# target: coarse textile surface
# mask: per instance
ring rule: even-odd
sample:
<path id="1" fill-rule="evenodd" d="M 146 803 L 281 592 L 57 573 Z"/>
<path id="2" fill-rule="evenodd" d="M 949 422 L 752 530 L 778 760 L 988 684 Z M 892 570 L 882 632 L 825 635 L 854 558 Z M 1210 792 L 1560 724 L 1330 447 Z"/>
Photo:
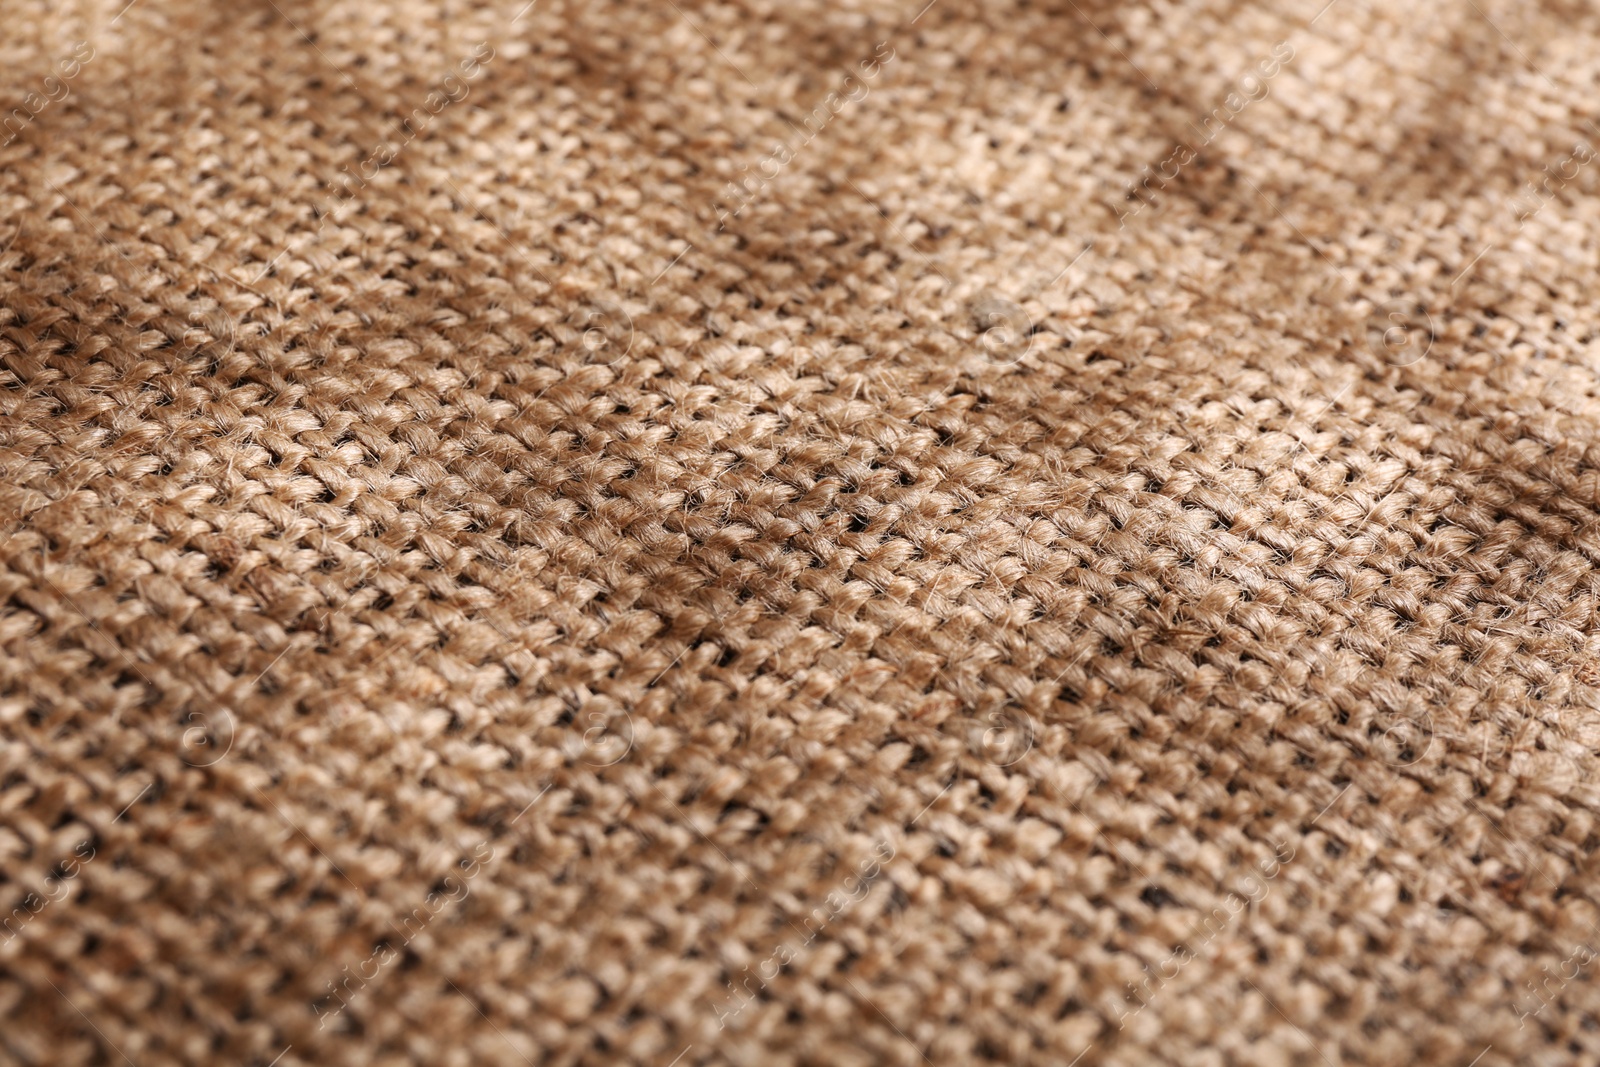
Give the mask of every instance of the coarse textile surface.
<path id="1" fill-rule="evenodd" d="M 1600 704 L 1600 278 L 1593 156 L 1600 13 L 1567 0 L 1108 3 L 1103 0 L 467 1 L 4 0 L 0 24 L 0 1065 L 1050 1065 L 1550 1065 L 1600 1062 L 1595 842 Z"/>

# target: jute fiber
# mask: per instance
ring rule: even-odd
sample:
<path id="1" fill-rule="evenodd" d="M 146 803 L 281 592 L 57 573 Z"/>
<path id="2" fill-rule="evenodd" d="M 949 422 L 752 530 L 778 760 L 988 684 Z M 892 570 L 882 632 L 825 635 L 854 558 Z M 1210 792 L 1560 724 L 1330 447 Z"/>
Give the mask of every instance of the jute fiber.
<path id="1" fill-rule="evenodd" d="M 1568 0 L 1109 3 L 1102 0 L 628 0 L 624 2 L 9 0 L 0 19 L 0 1063 L 28 1065 L 894 1065 L 1558 1065 L 1600 1062 L 1596 745 L 1600 740 L 1600 283 L 1594 155 L 1600 14 Z"/>

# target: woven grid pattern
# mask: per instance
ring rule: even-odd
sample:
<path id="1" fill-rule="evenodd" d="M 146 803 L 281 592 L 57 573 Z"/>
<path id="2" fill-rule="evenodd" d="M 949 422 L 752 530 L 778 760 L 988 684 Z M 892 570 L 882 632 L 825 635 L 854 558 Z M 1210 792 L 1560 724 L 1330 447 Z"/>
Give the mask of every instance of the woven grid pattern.
<path id="1" fill-rule="evenodd" d="M 915 3 L 253 3 L 5 4 L 0 210 L 0 1064 L 1262 1065 L 1559 1064 L 1600 1061 L 1594 806 L 1600 724 L 1600 324 L 1590 121 L 1600 16 L 1577 5 L 1438 0 L 1401 13 L 1360 0 L 1275 6 Z"/>

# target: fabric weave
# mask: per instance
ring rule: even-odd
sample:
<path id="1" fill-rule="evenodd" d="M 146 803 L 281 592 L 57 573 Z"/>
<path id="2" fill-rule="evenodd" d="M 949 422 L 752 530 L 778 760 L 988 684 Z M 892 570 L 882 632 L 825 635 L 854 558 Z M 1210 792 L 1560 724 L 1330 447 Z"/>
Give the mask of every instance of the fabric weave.
<path id="1" fill-rule="evenodd" d="M 1600 1062 L 1595 845 L 1600 701 L 1600 314 L 1591 139 L 1600 15 L 1562 0 L 1128 4 L 1100 0 L 378 3 L 9 0 L 0 45 L 0 1060 L 0 1064 L 299 1065 L 1546 1065 Z"/>

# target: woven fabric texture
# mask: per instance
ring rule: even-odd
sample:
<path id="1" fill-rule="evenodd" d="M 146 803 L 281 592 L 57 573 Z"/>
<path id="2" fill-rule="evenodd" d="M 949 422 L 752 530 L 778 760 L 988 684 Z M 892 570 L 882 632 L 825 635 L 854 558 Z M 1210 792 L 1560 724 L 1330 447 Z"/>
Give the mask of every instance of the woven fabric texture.
<path id="1" fill-rule="evenodd" d="M 1593 156 L 1600 13 L 1567 0 L 1110 4 L 1104 0 L 680 0 L 619 2 L 4 0 L 0 22 L 0 1065 L 81 1065 L 893 1065 L 1558 1065 L 1600 1062 L 1595 822 L 1600 721 L 1600 278 Z"/>

